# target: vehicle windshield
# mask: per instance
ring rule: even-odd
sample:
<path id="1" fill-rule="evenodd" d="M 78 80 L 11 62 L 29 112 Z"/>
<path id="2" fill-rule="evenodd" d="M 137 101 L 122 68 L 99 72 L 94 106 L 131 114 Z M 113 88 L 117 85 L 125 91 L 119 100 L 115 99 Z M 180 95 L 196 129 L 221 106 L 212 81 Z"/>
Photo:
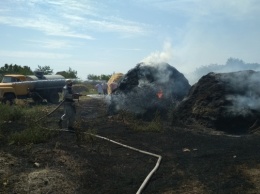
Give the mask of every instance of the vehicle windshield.
<path id="1" fill-rule="evenodd" d="M 2 80 L 2 83 L 8 83 L 15 82 L 19 82 L 21 81 L 17 78 L 8 76 L 4 76 Z"/>

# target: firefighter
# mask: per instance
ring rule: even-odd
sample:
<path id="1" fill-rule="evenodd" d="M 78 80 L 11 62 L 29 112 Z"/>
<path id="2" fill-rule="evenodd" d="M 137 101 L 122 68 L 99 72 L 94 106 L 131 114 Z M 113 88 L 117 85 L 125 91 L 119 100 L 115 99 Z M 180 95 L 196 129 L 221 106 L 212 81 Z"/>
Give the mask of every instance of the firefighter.
<path id="1" fill-rule="evenodd" d="M 73 92 L 72 88 L 72 84 L 73 84 L 71 79 L 66 79 L 66 84 L 63 88 L 64 112 L 64 113 L 61 117 L 59 123 L 60 128 L 68 128 L 68 130 L 70 130 L 75 131 L 74 126 L 73 128 L 74 124 L 76 115 L 76 107 L 74 99 L 77 94 Z"/>
<path id="2" fill-rule="evenodd" d="M 95 86 L 99 95 L 103 94 L 103 88 L 101 83 L 99 83 Z"/>
<path id="3" fill-rule="evenodd" d="M 102 85 L 103 90 L 103 94 L 106 95 L 108 94 L 107 91 L 108 90 L 108 86 L 106 82 L 103 82 Z"/>

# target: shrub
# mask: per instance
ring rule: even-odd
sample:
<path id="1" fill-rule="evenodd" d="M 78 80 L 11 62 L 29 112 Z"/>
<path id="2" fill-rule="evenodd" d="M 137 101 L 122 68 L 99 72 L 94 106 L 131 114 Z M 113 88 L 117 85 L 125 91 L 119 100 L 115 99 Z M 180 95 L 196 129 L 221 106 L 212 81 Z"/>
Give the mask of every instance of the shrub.
<path id="1" fill-rule="evenodd" d="M 51 131 L 41 126 L 41 122 L 36 121 L 48 112 L 47 108 L 42 106 L 38 106 L 30 107 L 23 105 L 17 105 L 9 106 L 11 105 L 0 104 L 0 140 L 2 139 L 6 140 L 7 138 L 9 142 L 13 144 L 24 144 L 39 143 L 44 142 L 50 140 L 48 139 L 58 132 Z"/>
<path id="2" fill-rule="evenodd" d="M 18 120 L 23 117 L 24 112 L 23 108 L 22 108 L 19 106 L 12 106 L 4 104 L 0 104 L 0 122 L 9 121 L 14 121 Z"/>
<path id="3" fill-rule="evenodd" d="M 48 141 L 51 137 L 57 133 L 58 132 L 53 131 L 37 126 L 32 126 L 34 127 L 29 127 L 24 130 L 20 132 L 16 132 L 10 135 L 9 140 L 9 142 L 13 144 L 22 145 L 42 143 Z"/>

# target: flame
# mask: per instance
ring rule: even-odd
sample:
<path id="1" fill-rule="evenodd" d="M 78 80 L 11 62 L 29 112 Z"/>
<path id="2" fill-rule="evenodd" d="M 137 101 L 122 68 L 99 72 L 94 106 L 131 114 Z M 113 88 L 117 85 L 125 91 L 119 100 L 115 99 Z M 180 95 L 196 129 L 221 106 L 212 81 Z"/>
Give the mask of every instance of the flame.
<path id="1" fill-rule="evenodd" d="M 160 100 L 163 96 L 163 93 L 161 89 L 157 92 L 157 96 Z"/>

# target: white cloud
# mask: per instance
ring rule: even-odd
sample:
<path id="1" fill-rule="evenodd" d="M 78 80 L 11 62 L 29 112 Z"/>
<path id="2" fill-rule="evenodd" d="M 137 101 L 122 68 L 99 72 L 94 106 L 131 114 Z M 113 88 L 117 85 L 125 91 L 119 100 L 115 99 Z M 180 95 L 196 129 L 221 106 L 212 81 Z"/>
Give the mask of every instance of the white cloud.
<path id="1" fill-rule="evenodd" d="M 29 28 L 41 31 L 47 34 L 47 35 L 58 36 L 87 39 L 91 40 L 95 39 L 91 36 L 74 32 L 67 26 L 63 24 L 51 21 L 48 20 L 48 18 L 42 17 L 40 17 L 36 19 L 24 18 L 4 17 L 0 17 L 0 23 L 5 24 L 9 24 L 7 25 L 23 28 Z"/>
<path id="2" fill-rule="evenodd" d="M 94 28 L 97 29 L 98 29 L 101 31 L 109 31 L 123 33 L 140 34 L 144 34 L 145 32 L 145 30 L 139 25 L 137 25 L 131 22 L 125 21 L 126 22 L 119 21 L 121 22 L 108 21 L 102 20 L 104 21 L 93 20 L 85 22 Z"/>
<path id="3" fill-rule="evenodd" d="M 38 48 L 43 47 L 41 48 L 52 49 L 65 49 L 73 47 L 72 44 L 76 45 L 74 44 L 76 43 L 72 43 L 67 41 L 49 40 L 33 40 L 29 39 L 31 40 L 26 40 L 29 44 L 38 45 Z"/>
<path id="4" fill-rule="evenodd" d="M 256 14 L 254 13 L 259 13 L 260 9 L 260 1 L 256 0 L 217 0 L 213 1 L 205 0 L 139 0 L 140 2 L 145 3 L 149 6 L 153 6 L 164 11 L 170 12 L 176 14 L 182 14 L 186 16 L 195 17 L 202 17 L 215 14 L 222 15 L 226 17 L 232 17 L 243 18 L 247 15 Z"/>
<path id="5" fill-rule="evenodd" d="M 1 4 L 9 9 L 9 14 L 3 14 L 0 17 L 0 23 L 7 25 L 23 28 L 29 28 L 43 32 L 48 35 L 87 39 L 92 40 L 96 38 L 89 34 L 94 32 L 92 31 L 107 32 L 115 32 L 127 35 L 142 35 L 147 33 L 146 26 L 140 23 L 113 16 L 113 10 L 108 11 L 103 9 L 102 4 L 94 1 L 79 1 L 73 0 L 69 1 L 61 0 L 57 1 L 49 0 L 43 1 L 37 0 L 29 1 L 22 0 Z M 109 15 L 103 15 L 104 10 Z"/>
<path id="6" fill-rule="evenodd" d="M 51 53 L 45 52 L 38 52 L 20 51 L 12 51 L 0 50 L 0 55 L 3 57 L 21 58 L 39 59 L 65 59 L 70 57 L 70 55 L 60 54 Z"/>

